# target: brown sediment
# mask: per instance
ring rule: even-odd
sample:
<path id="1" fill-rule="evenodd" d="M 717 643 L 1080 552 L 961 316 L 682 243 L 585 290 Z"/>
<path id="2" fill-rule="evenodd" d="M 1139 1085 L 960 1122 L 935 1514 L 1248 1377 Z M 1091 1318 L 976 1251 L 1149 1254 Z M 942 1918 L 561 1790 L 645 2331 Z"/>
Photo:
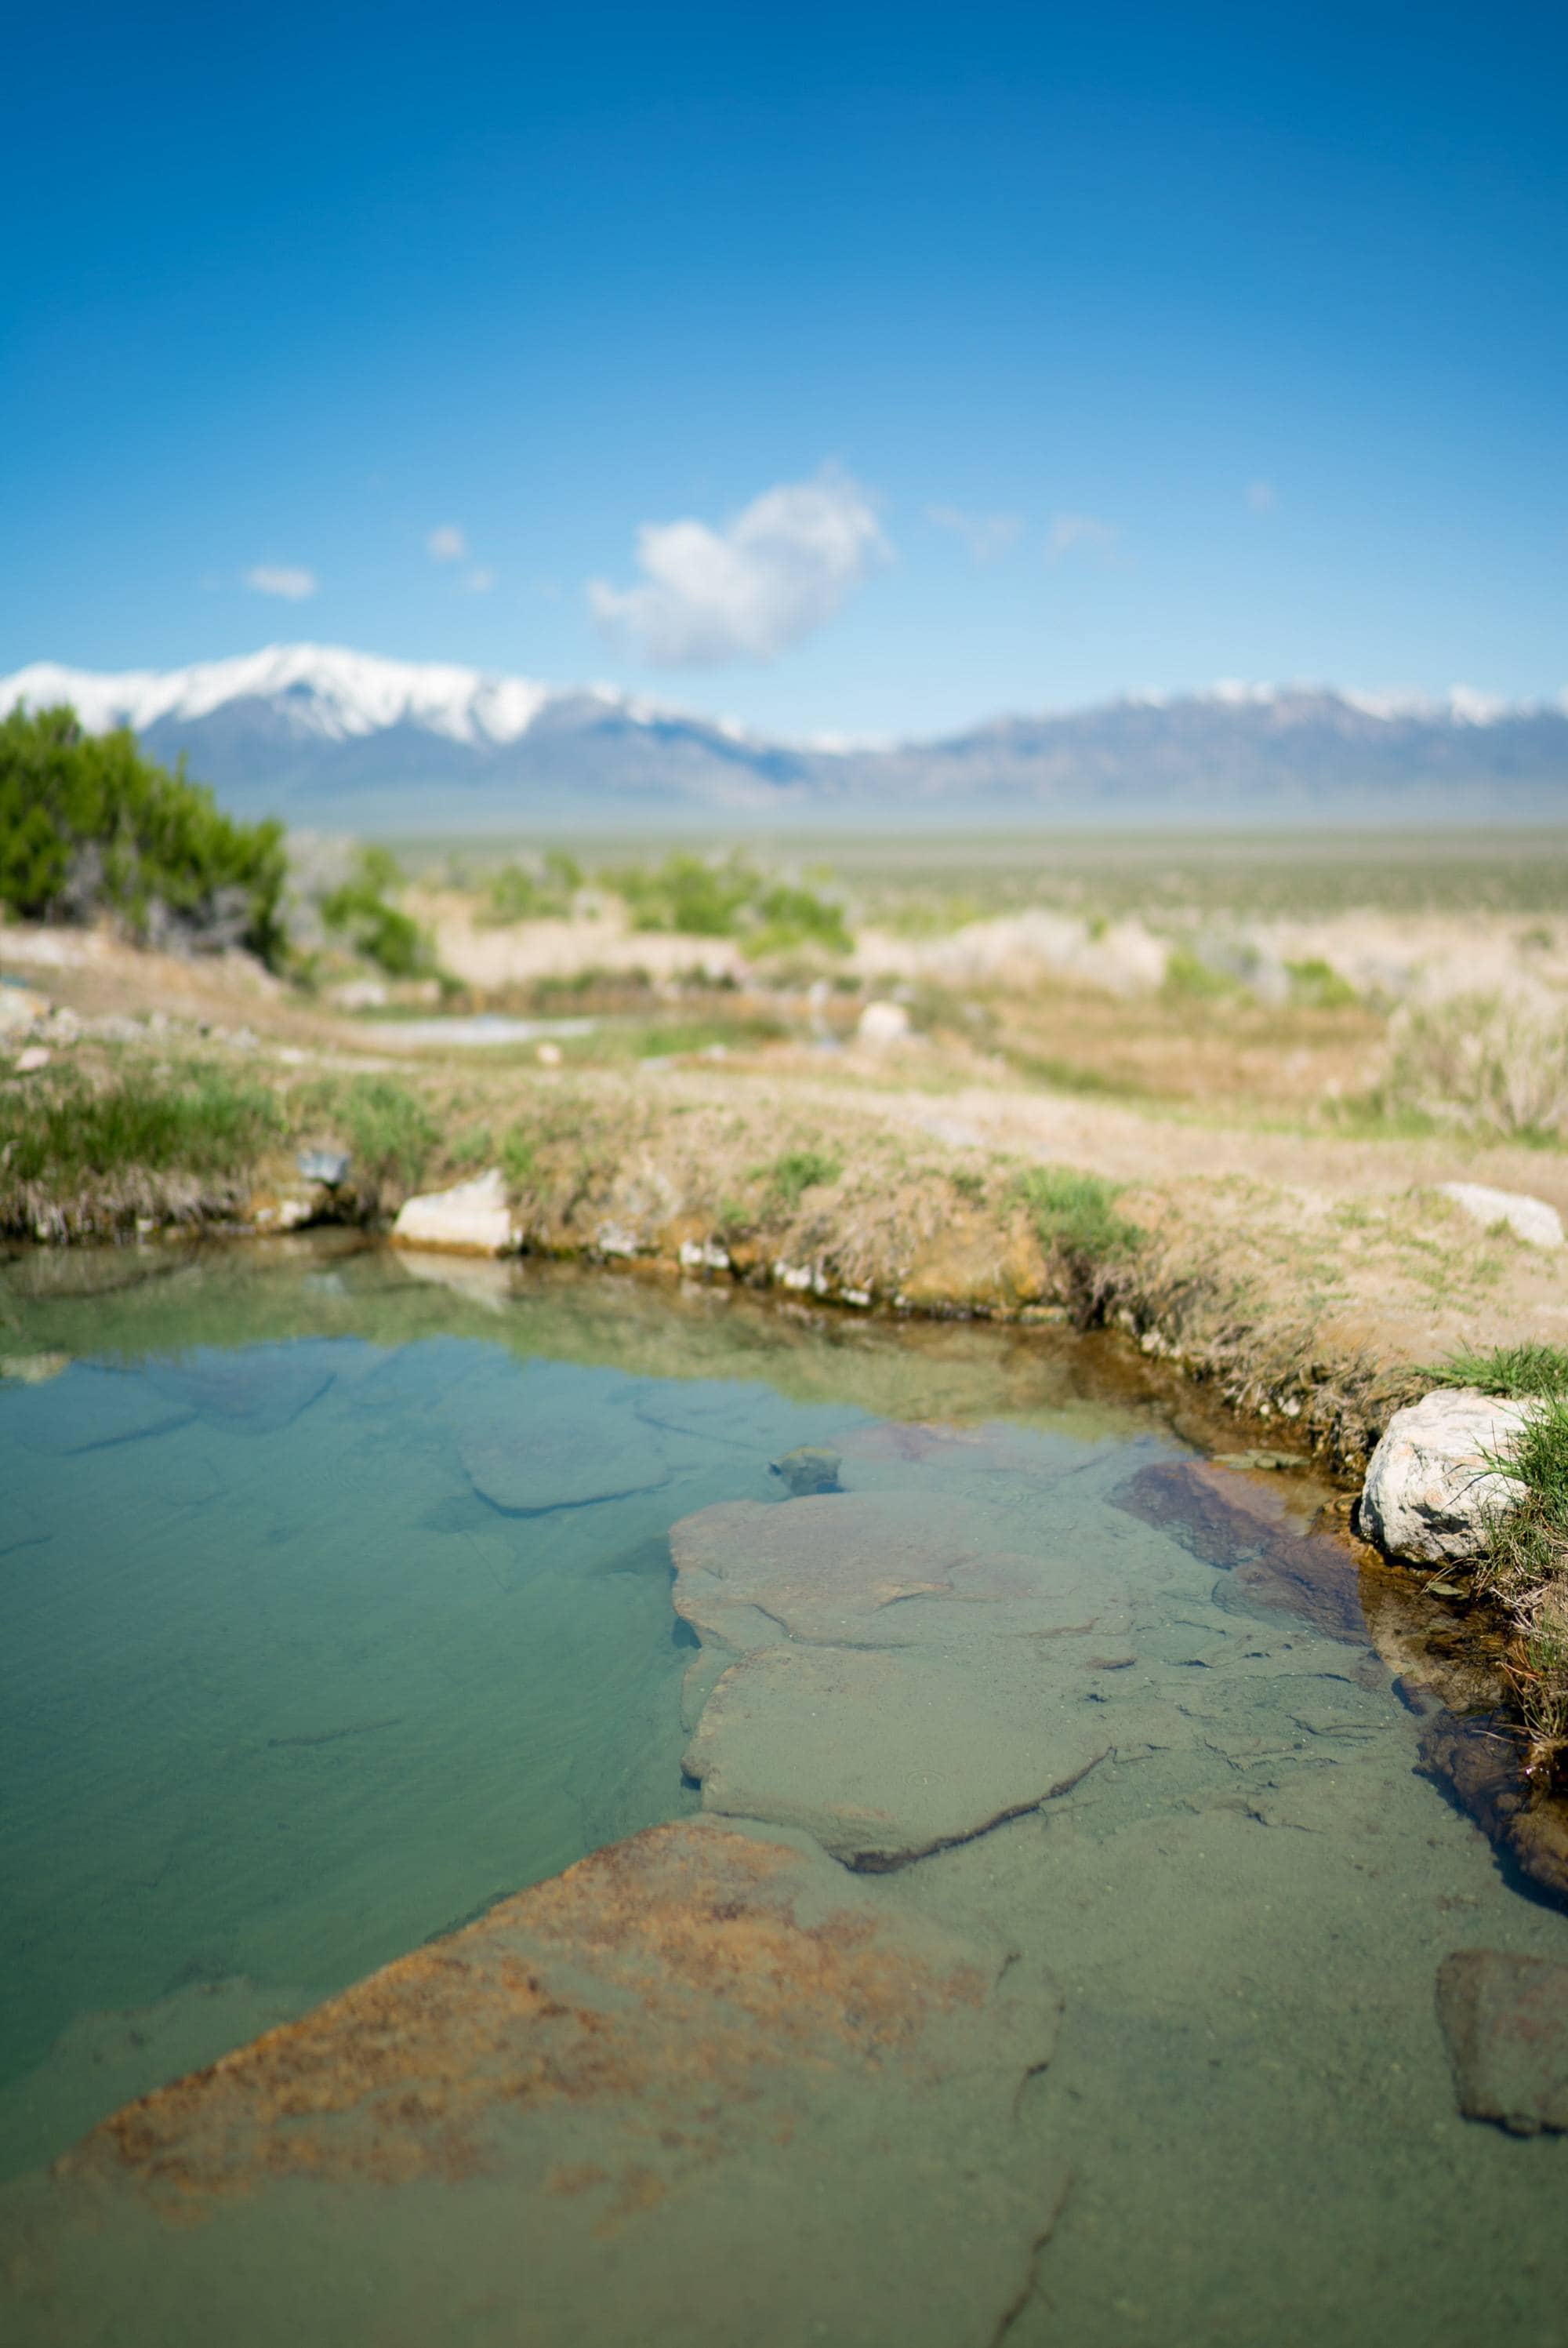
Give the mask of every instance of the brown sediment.
<path id="1" fill-rule="evenodd" d="M 1430 1717 L 1420 1736 L 1420 1768 L 1445 1787 L 1532 1882 L 1560 1904 L 1568 1905 L 1568 1803 L 1532 1785 L 1525 1772 L 1523 1746 L 1516 1726 L 1503 1714 L 1463 1720 L 1440 1712 Z"/>
<path id="2" fill-rule="evenodd" d="M 158 2199 L 179 2203 L 232 2195 L 292 2174 L 397 2184 L 424 2174 L 458 2179 L 489 2165 L 497 2122 L 564 2105 L 614 2104 L 626 2132 L 620 2190 L 647 2145 L 678 2119 L 687 2161 L 715 2159 L 769 2066 L 920 2065 L 923 2035 L 937 2016 L 983 2007 L 990 1983 L 972 1954 L 927 1933 L 912 1946 L 888 1919 L 844 1904 L 810 1917 L 795 1904 L 818 1890 L 813 1865 L 789 1846 L 701 1822 L 651 1828 L 492 1909 L 478 1923 L 402 1958 L 308 2014 L 110 2116 L 56 2165 L 62 2180 L 123 2168 Z"/>

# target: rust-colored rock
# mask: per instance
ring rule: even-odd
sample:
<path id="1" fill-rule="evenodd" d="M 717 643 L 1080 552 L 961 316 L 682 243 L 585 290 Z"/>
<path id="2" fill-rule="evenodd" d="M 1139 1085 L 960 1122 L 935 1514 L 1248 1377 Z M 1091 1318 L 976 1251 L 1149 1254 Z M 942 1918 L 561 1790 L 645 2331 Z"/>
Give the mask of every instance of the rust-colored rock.
<path id="1" fill-rule="evenodd" d="M 1452 2063 L 1459 2105 L 1465 2116 L 1491 2121 L 1518 2135 L 1568 2129 L 1568 1964 L 1522 1955 L 1468 1949 L 1448 1956 L 1438 1971 L 1437 2006 Z"/>
<path id="2" fill-rule="evenodd" d="M 697 1821 L 651 1829 L 593 1857 L 204 2070 L 115 2113 L 55 2168 L 0 2195 L 9 2265 L 0 2289 L 0 2330 L 12 2348 L 36 2342 L 347 2343 L 375 2341 L 733 2344 L 871 2336 L 980 2348 L 1023 2290 L 1061 2186 L 1049 2163 L 1020 2160 L 1018 2089 L 1051 2051 L 1056 1995 L 1025 1963 L 875 1902 L 809 1845 Z"/>
<path id="3" fill-rule="evenodd" d="M 1326 1533 L 1301 1533 L 1287 1519 L 1288 1493 L 1206 1461 L 1161 1461 L 1140 1470 L 1112 1497 L 1113 1505 L 1167 1533 L 1203 1562 L 1225 1570 L 1234 1577 L 1234 1587 L 1252 1604 L 1295 1612 L 1328 1636 L 1349 1643 L 1365 1644 L 1367 1632 L 1359 1601 L 1356 1556 L 1348 1542 Z"/>

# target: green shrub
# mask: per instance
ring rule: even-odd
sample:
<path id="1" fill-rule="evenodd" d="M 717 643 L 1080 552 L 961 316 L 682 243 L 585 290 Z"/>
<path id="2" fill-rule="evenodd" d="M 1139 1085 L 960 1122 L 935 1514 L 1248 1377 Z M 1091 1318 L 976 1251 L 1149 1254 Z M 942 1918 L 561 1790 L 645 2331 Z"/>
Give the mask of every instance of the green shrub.
<path id="1" fill-rule="evenodd" d="M 505 867 L 491 881 L 480 918 L 487 925 L 502 926 L 530 919 L 564 916 L 570 913 L 573 897 L 582 884 L 582 871 L 573 857 L 562 850 L 552 848 L 542 859 L 542 870 L 536 871 L 515 862 Z"/>
<path id="2" fill-rule="evenodd" d="M 761 925 L 743 941 L 748 956 L 788 952 L 804 946 L 815 946 L 835 953 L 845 954 L 852 951 L 852 942 L 841 907 L 804 887 L 780 884 L 763 891 L 754 901 L 753 909 Z"/>
<path id="3" fill-rule="evenodd" d="M 1143 1243 L 1144 1233 L 1115 1210 L 1123 1187 L 1094 1174 L 1061 1168 L 1035 1168 L 1018 1178 L 1017 1194 L 1031 1213 L 1042 1245 L 1060 1248 L 1066 1253 L 1096 1262 L 1130 1253 Z"/>
<path id="4" fill-rule="evenodd" d="M 742 859 L 733 857 L 716 864 L 689 853 L 675 851 L 654 869 L 630 868 L 607 877 L 629 906 L 636 930 L 706 936 L 733 936 L 742 910 L 750 904 L 756 890 L 756 876 Z"/>
<path id="5" fill-rule="evenodd" d="M 1323 958 L 1316 957 L 1288 962 L 1284 965 L 1290 979 L 1292 1000 L 1304 1007 L 1327 1010 L 1354 1007 L 1360 1002 L 1356 989 Z"/>
<path id="6" fill-rule="evenodd" d="M 1209 967 L 1188 947 L 1178 945 L 1170 949 L 1162 992 L 1173 1002 L 1213 1001 L 1233 996 L 1241 990 L 1237 978 Z"/>
<path id="7" fill-rule="evenodd" d="M 322 899 L 320 914 L 328 927 L 343 933 L 356 953 L 374 962 L 392 978 L 415 978 L 432 975 L 436 967 L 433 949 L 425 934 L 413 918 L 390 901 L 389 892 L 402 885 L 403 877 L 395 859 L 384 849 L 369 845 L 361 850 L 352 879 Z"/>
<path id="8" fill-rule="evenodd" d="M 605 876 L 627 903 L 638 930 L 740 938 L 749 956 L 812 946 L 840 954 L 852 947 L 841 907 L 805 886 L 768 880 L 738 853 L 719 861 L 676 850 L 656 868 L 630 868 Z"/>
<path id="9" fill-rule="evenodd" d="M 31 714 L 19 705 L 0 720 L 0 901 L 24 918 L 43 921 L 91 918 L 103 909 L 118 915 L 140 936 L 156 938 L 170 923 L 199 942 L 241 942 L 269 961 L 282 945 L 276 914 L 286 872 L 282 828 L 274 822 L 241 826 L 220 814 L 209 790 L 142 757 L 128 729 L 90 736 L 67 705 Z"/>
<path id="10" fill-rule="evenodd" d="M 1496 995 L 1457 996 L 1433 1004 L 1406 1006 L 1391 1024 L 1389 1072 L 1374 1099 L 1386 1112 L 1414 1111 L 1439 1121 L 1528 1141 L 1557 1136 L 1568 1117 L 1568 1022 L 1559 1014 Z"/>

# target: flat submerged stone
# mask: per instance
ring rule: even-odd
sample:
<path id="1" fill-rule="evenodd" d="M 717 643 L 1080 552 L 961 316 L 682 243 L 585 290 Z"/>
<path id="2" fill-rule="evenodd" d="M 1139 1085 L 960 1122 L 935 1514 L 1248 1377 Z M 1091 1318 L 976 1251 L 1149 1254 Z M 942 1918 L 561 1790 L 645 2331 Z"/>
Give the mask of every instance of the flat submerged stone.
<path id="1" fill-rule="evenodd" d="M 687 1678 L 688 1775 L 701 1784 L 707 1810 L 803 1828 L 845 1865 L 868 1870 L 896 1867 L 1038 1807 L 1079 1781 L 1103 1754 L 1109 1742 L 1084 1682 L 1083 1650 L 1126 1637 L 1127 1615 L 1118 1575 L 1102 1561 L 1020 1547 L 1017 1516 L 993 1514 L 973 1500 L 901 1491 L 871 1491 L 768 1503 L 722 1503 L 673 1527 L 674 1607 L 703 1643 Z"/>
<path id="2" fill-rule="evenodd" d="M 56 2166 L 0 2193 L 0 2329 L 14 2348 L 60 2341 L 102 2348 L 419 2339 L 545 2348 L 723 2348 L 812 2340 L 984 2348 L 1026 2292 L 1066 2181 L 1019 2114 L 1022 2081 L 1050 2058 L 1060 2003 L 1050 1983 L 1007 1949 L 973 1942 L 868 1894 L 807 1843 L 694 1820 L 651 1829 L 594 1856 L 212 2065 L 114 2114 Z"/>
<path id="3" fill-rule="evenodd" d="M 965 1659 L 926 1653 L 778 1646 L 756 1649 L 726 1670 L 709 1695 L 683 1762 L 710 1810 L 801 1828 L 848 1868 L 880 1872 L 969 1838 L 1071 1789 L 1110 1749 L 1107 1733 L 1084 1709 L 1081 1690 L 1071 1698 L 1042 1684 L 1038 1655 L 1007 1650 Z"/>
<path id="4" fill-rule="evenodd" d="M 666 1480 L 668 1470 L 662 1453 L 644 1425 L 628 1411 L 610 1442 L 603 1430 L 573 1404 L 542 1404 L 522 1392 L 513 1401 L 482 1403 L 463 1414 L 457 1441 L 462 1465 L 476 1490 L 492 1505 L 508 1513 L 529 1514 L 615 1498 L 656 1487 Z"/>

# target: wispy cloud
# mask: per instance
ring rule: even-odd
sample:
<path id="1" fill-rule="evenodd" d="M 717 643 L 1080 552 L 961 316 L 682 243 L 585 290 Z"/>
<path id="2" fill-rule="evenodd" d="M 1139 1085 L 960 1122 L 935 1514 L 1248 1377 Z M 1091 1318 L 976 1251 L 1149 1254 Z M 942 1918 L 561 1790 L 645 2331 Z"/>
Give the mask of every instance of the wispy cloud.
<path id="1" fill-rule="evenodd" d="M 256 592 L 291 601 L 302 601 L 317 594 L 320 581 L 313 571 L 302 567 L 257 565 L 243 572 L 243 583 Z"/>
<path id="2" fill-rule="evenodd" d="M 938 504 L 927 508 L 927 519 L 932 523 L 960 537 L 968 546 L 972 559 L 979 566 L 996 561 L 1017 540 L 1023 527 L 1020 516 L 1009 512 L 976 514 L 948 505 Z"/>
<path id="3" fill-rule="evenodd" d="M 645 581 L 626 590 L 595 579 L 587 588 L 590 609 L 605 632 L 630 641 L 648 661 L 665 665 L 715 665 L 743 659 L 766 660 L 820 629 L 889 551 L 867 493 L 847 475 L 827 468 L 813 480 L 777 485 L 755 499 L 719 530 L 694 519 L 642 525 L 637 535 L 637 559 Z"/>
<path id="4" fill-rule="evenodd" d="M 1277 503 L 1277 494 L 1274 483 L 1265 479 L 1255 479 L 1248 483 L 1245 493 L 1247 505 L 1254 514 L 1261 516 L 1273 512 Z"/>
<path id="5" fill-rule="evenodd" d="M 1059 514 L 1053 519 L 1048 537 L 1046 550 L 1047 561 L 1054 563 L 1075 554 L 1105 563 L 1115 561 L 1122 533 L 1118 526 L 1089 514 Z"/>
<path id="6" fill-rule="evenodd" d="M 466 576 L 466 584 L 471 592 L 481 593 L 488 592 L 497 583 L 497 572 L 491 568 L 480 564 Z"/>
<path id="7" fill-rule="evenodd" d="M 459 526 L 447 524 L 434 528 L 428 534 L 425 541 L 428 553 L 437 562 L 451 562 L 465 560 L 468 551 L 466 534 Z"/>

